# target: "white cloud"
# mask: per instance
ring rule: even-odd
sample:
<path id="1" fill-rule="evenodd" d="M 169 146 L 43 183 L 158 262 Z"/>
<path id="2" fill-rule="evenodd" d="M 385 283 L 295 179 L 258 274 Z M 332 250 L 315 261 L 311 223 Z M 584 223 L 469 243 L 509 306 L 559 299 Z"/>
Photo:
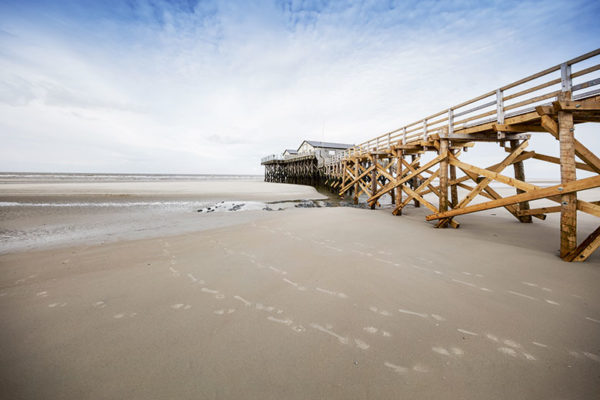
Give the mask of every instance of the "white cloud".
<path id="1" fill-rule="evenodd" d="M 594 5 L 558 1 L 541 8 L 533 2 L 503 3 L 455 2 L 402 2 L 383 9 L 381 3 L 295 2 L 228 2 L 204 3 L 193 8 L 175 8 L 167 3 L 138 1 L 133 12 L 121 8 L 94 10 L 85 18 L 69 9 L 49 10 L 41 19 L 39 10 L 22 9 L 0 18 L 0 99 L 0 170 L 35 170 L 140 172 L 229 173 L 260 173 L 259 157 L 297 146 L 304 138 L 357 143 L 593 48 L 598 28 L 587 27 L 585 16 L 594 11 Z M 496 153 L 485 151 L 478 157 L 485 158 Z M 553 38 L 552 50 L 547 47 L 548 36 Z"/>

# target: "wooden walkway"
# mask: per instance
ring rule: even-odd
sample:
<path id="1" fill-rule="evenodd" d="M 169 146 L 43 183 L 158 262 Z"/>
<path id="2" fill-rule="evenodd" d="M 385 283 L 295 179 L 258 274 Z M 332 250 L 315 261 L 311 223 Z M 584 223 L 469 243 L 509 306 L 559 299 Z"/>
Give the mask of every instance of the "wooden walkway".
<path id="1" fill-rule="evenodd" d="M 423 205 L 432 212 L 425 220 L 434 221 L 437 228 L 459 227 L 458 216 L 504 206 L 520 223 L 531 223 L 533 218 L 544 220 L 548 213 L 560 212 L 560 257 L 566 261 L 585 261 L 600 245 L 600 227 L 578 244 L 577 239 L 577 211 L 600 217 L 600 202 L 586 202 L 576 198 L 579 191 L 600 187 L 600 160 L 593 151 L 575 138 L 575 124 L 600 121 L 600 48 L 588 53 L 474 98 L 362 143 L 328 161 L 322 169 L 323 181 L 342 196 L 351 195 L 356 203 L 360 194 L 366 194 L 370 207 L 375 208 L 383 195 L 390 195 L 394 204 L 393 215 L 400 215 L 407 204 Z M 524 163 L 529 158 L 560 166 L 560 176 L 555 177 L 560 184 L 548 187 L 537 186 L 526 181 Z M 499 143 L 501 159 L 493 165 L 477 166 L 460 161 L 461 155 L 469 149 L 476 150 L 478 141 Z M 557 141 L 559 157 L 539 153 L 529 148 L 531 134 L 551 134 Z M 495 182 L 515 187 L 515 196 L 503 197 L 489 185 Z M 551 200 L 556 206 L 531 209 L 528 202 L 541 199 Z M 577 179 L 576 169 L 591 173 L 589 178 Z M 435 205 L 423 197 L 433 193 L 438 200 Z M 476 196 L 484 197 L 487 201 L 471 205 Z M 514 178 L 502 173 L 510 166 L 513 170 Z M 458 188 L 466 190 L 467 194 L 460 199 Z"/>

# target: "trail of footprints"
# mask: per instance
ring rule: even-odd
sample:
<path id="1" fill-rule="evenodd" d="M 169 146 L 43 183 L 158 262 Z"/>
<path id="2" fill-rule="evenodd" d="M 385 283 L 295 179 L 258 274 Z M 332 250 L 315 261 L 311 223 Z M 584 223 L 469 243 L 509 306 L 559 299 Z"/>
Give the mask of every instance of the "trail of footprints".
<path id="1" fill-rule="evenodd" d="M 512 358 L 520 358 L 527 361 L 536 361 L 536 357 L 524 349 L 522 345 L 510 339 L 500 339 L 492 334 L 481 335 L 468 329 L 457 328 L 458 333 L 473 337 L 481 336 L 487 338 L 496 348 L 499 353 Z M 354 346 L 362 350 L 368 350 L 371 346 L 361 339 L 348 336 L 335 332 L 332 325 L 326 324 L 311 323 L 308 327 L 335 338 L 342 345 Z M 396 311 L 400 314 L 431 321 L 437 324 L 447 319 L 438 314 L 414 311 L 401 308 Z M 465 355 L 464 350 L 456 346 L 432 346 L 432 352 L 444 357 L 459 358 Z M 387 361 L 383 364 L 401 375 L 410 371 L 427 372 L 428 368 L 422 365 L 416 365 L 411 368 L 399 365 Z M 400 264 L 378 257 L 372 252 L 353 249 L 352 252 L 368 257 L 372 257 L 377 261 L 399 267 Z M 390 332 L 370 326 L 363 329 L 366 333 L 373 335 L 379 335 L 383 337 L 392 337 Z M 491 289 L 459 279 L 451 278 L 453 282 L 487 292 L 492 292 Z M 586 357 L 592 360 L 600 362 L 600 357 L 592 353 L 571 351 L 568 353 L 576 357 Z M 300 283 L 286 277 L 282 281 L 301 292 L 309 289 Z M 317 287 L 315 291 L 344 299 L 349 297 L 343 293 Z M 293 326 L 293 320 L 289 318 L 277 318 L 270 315 L 267 320 L 287 326 Z M 385 317 L 393 316 L 392 312 L 375 306 L 370 306 L 369 311 Z M 440 271 L 435 270 L 410 263 L 409 266 L 416 269 L 431 272 L 437 275 L 445 275 Z M 529 282 L 522 282 L 523 285 L 539 289 L 546 293 L 551 293 L 551 289 Z M 319 241 L 312 239 L 314 243 L 336 250 L 341 250 L 332 246 L 333 240 Z M 239 253 L 249 258 L 250 262 L 262 268 L 268 267 L 259 263 L 252 254 L 244 253 Z M 461 271 L 462 275 L 479 279 L 484 278 L 484 275 L 467 271 Z M 549 346 L 532 340 L 532 345 L 542 349 Z M 380 251 L 376 255 L 388 256 L 392 253 Z M 559 305 L 556 301 L 545 299 L 548 304 Z M 285 271 L 276 269 L 274 271 L 287 275 Z M 532 296 L 524 295 L 533 300 L 539 300 Z M 513 291 L 506 291 L 511 294 L 520 293 Z M 304 331 L 304 326 L 300 329 L 295 331 Z M 587 317 L 590 321 L 595 322 L 595 320 Z M 431 261 L 422 259 L 421 261 Z"/>
<path id="2" fill-rule="evenodd" d="M 528 361 L 536 361 L 537 357 L 515 341 L 507 338 L 502 339 L 490 333 L 482 334 L 469 329 L 457 328 L 458 333 L 474 338 L 478 337 L 486 340 L 495 347 L 498 352 L 508 357 Z M 287 327 L 297 333 L 303 333 L 307 330 L 305 326 L 284 315 L 284 311 L 278 307 L 251 301 L 238 295 L 231 296 L 242 308 L 266 313 L 265 319 L 271 323 Z M 300 291 L 312 290 L 316 292 L 340 299 L 349 298 L 344 293 L 318 287 L 311 289 L 287 277 L 287 272 L 282 269 L 260 263 L 253 254 L 239 253 L 246 257 L 256 268 L 270 271 L 281 276 L 283 282 Z M 336 332 L 331 324 L 321 324 L 314 322 L 307 325 L 313 330 L 334 338 L 342 345 L 366 351 L 372 347 L 361 338 L 353 337 Z M 442 315 L 399 308 L 396 315 L 432 321 L 437 324 L 447 320 Z M 429 368 L 419 362 L 411 367 L 399 365 L 395 362 L 386 361 L 382 364 L 395 373 L 402 375 L 410 372 L 423 373 L 429 372 Z M 219 300 L 226 299 L 226 295 L 217 289 L 205 286 L 206 282 L 187 272 L 184 276 L 193 284 L 201 286 L 200 291 Z M 464 350 L 456 346 L 433 346 L 430 351 L 444 358 L 459 358 L 465 355 Z M 182 273 L 176 269 L 177 262 L 175 256 L 171 254 L 168 242 L 164 242 L 163 254 L 169 258 L 169 272 L 172 278 L 182 278 Z M 363 327 L 364 334 L 386 338 L 393 337 L 391 332 L 372 326 Z M 577 359 L 586 358 L 600 363 L 600 356 L 590 352 L 583 351 L 567 350 L 568 354 Z M 391 317 L 396 314 L 376 306 L 369 306 L 369 311 L 384 317 Z M 226 307 L 212 311 L 217 316 L 227 316 L 237 311 L 235 307 Z M 170 306 L 174 311 L 189 311 L 193 306 L 189 304 L 178 303 Z M 538 289 L 545 293 L 552 293 L 550 289 L 531 282 L 520 282 L 525 286 Z M 137 314 L 134 312 L 113 314 L 114 319 L 134 318 Z M 507 291 L 509 294 L 536 301 L 541 299 L 515 291 Z M 452 279 L 454 282 L 486 291 L 490 290 L 462 280 Z M 92 304 L 92 308 L 103 309 L 108 305 L 103 301 L 98 301 Z M 548 345 L 533 340 L 531 344 L 539 349 L 549 349 Z M 415 265 L 410 266 L 443 276 L 442 272 Z M 48 305 L 49 308 L 65 307 L 68 303 L 54 302 Z M 482 279 L 483 275 L 462 271 L 463 275 Z M 45 298 L 49 296 L 46 290 L 36 293 L 36 297 Z M 353 250 L 356 253 L 369 257 L 374 257 L 373 253 Z M 377 261 L 399 266 L 399 264 L 377 257 Z M 326 247 L 332 247 L 333 240 L 318 243 Z M 226 254 L 234 254 L 233 250 L 222 246 Z M 548 304 L 559 305 L 556 301 L 545 299 Z M 600 323 L 600 321 L 590 317 L 585 318 L 591 322 Z M 383 255 L 391 255 L 390 253 L 378 252 Z"/>

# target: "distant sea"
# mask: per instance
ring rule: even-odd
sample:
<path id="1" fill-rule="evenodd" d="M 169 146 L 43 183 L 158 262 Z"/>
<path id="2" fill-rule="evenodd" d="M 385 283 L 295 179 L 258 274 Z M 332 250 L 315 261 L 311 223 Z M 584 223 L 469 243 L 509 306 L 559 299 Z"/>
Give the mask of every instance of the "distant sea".
<path id="1" fill-rule="evenodd" d="M 263 175 L 240 175 L 218 174 L 137 174 L 95 173 L 38 173 L 20 172 L 14 173 L 0 172 L 0 184 L 15 183 L 61 183 L 59 182 L 72 183 L 107 182 L 145 182 L 168 181 L 188 181 L 235 180 L 254 181 L 263 179 Z"/>

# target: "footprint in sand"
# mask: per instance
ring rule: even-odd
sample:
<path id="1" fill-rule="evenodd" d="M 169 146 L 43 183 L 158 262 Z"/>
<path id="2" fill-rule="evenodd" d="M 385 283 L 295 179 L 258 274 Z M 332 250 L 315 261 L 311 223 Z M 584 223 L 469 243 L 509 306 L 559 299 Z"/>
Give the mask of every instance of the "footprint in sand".
<path id="1" fill-rule="evenodd" d="M 438 354 L 446 356 L 452 356 L 452 355 L 456 356 L 460 356 L 464 355 L 464 351 L 461 349 L 457 347 L 452 347 L 449 349 L 447 349 L 443 347 L 432 347 L 432 351 L 433 351 Z"/>
<path id="2" fill-rule="evenodd" d="M 381 330 L 375 327 L 370 326 L 368 327 L 363 328 L 363 330 L 371 334 L 375 334 L 375 335 L 379 334 L 384 337 L 390 337 L 392 336 L 390 332 L 383 330 Z"/>
<path id="3" fill-rule="evenodd" d="M 134 312 L 135 313 L 130 313 L 128 314 L 124 313 L 120 313 L 113 315 L 113 318 L 118 319 L 122 319 L 127 317 L 132 318 L 136 316 L 138 314 Z"/>
<path id="4" fill-rule="evenodd" d="M 171 306 L 171 308 L 175 309 L 176 310 L 189 310 L 192 306 L 188 304 L 179 303 Z"/>
<path id="5" fill-rule="evenodd" d="M 93 304 L 93 307 L 99 309 L 106 307 L 106 305 L 104 301 L 98 301 Z"/>
<path id="6" fill-rule="evenodd" d="M 391 316 L 391 313 L 385 310 L 381 310 L 374 306 L 370 306 L 372 307 L 369 307 L 369 310 L 380 315 L 387 316 Z"/>
<path id="7" fill-rule="evenodd" d="M 214 314 L 218 315 L 222 315 L 231 314 L 236 311 L 234 310 L 236 309 L 230 308 L 228 309 L 222 309 L 213 311 Z"/>

